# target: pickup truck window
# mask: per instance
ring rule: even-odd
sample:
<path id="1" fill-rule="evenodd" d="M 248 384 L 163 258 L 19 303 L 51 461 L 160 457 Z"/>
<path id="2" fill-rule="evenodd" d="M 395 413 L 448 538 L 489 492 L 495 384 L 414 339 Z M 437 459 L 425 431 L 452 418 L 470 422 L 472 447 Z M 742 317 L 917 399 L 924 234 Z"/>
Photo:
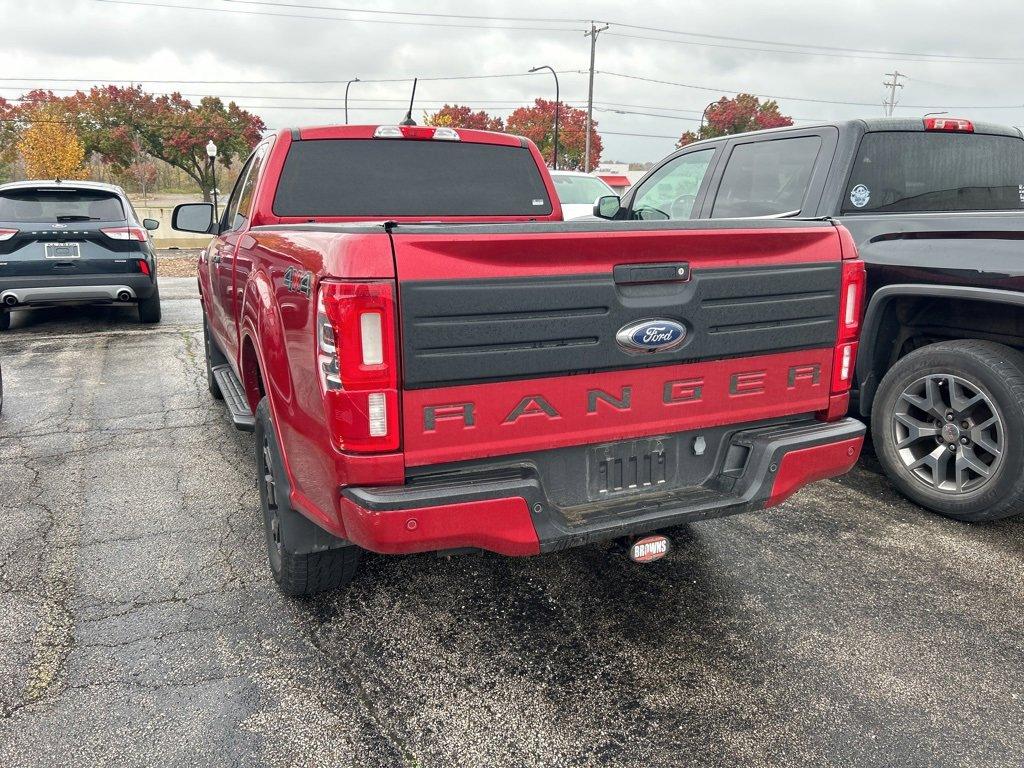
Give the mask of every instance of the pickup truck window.
<path id="1" fill-rule="evenodd" d="M 257 149 L 247 162 L 241 173 L 225 210 L 223 224 L 227 227 L 227 231 L 236 231 L 242 229 L 247 223 L 260 166 L 266 150 L 265 145 Z"/>
<path id="2" fill-rule="evenodd" d="M 96 190 L 63 190 L 17 189 L 0 193 L 0 222 L 48 223 L 63 221 L 122 221 L 126 219 L 125 211 L 118 197 L 112 193 Z"/>
<path id="3" fill-rule="evenodd" d="M 1024 210 L 1024 140 L 1005 136 L 928 132 L 879 132 L 866 134 L 862 140 L 843 200 L 842 213 L 875 212 L 916 212 Z"/>
<path id="4" fill-rule="evenodd" d="M 821 144 L 821 138 L 817 136 L 806 136 L 788 139 L 778 139 L 735 145 L 729 158 L 712 210 L 712 218 L 733 218 L 769 216 L 800 212 L 806 195 L 811 176 Z"/>
<path id="5" fill-rule="evenodd" d="M 341 139 L 333 140 L 304 140 L 291 144 L 281 175 L 272 209 L 277 216 L 356 216 L 379 217 L 410 216 L 542 216 L 551 214 L 553 205 L 534 157 L 527 148 L 463 142 L 371 139 Z"/>
<path id="6" fill-rule="evenodd" d="M 692 217 L 697 195 L 714 154 L 715 149 L 708 149 L 683 155 L 668 162 L 652 175 L 638 192 L 633 202 L 631 218 L 649 220 L 687 220 Z"/>

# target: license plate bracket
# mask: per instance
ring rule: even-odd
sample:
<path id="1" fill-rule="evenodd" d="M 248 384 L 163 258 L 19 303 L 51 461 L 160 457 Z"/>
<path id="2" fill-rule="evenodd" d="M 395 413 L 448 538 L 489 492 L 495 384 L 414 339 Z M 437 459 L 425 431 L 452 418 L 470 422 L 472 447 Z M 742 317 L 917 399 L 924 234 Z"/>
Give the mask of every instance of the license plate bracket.
<path id="1" fill-rule="evenodd" d="M 62 260 L 69 259 L 80 259 L 80 246 L 78 243 L 56 242 L 51 243 L 45 243 L 45 257 L 48 259 L 58 259 Z"/>
<path id="2" fill-rule="evenodd" d="M 588 458 L 588 495 L 591 502 L 616 496 L 649 491 L 665 484 L 673 473 L 670 468 L 674 466 L 674 455 L 675 441 L 661 438 L 646 438 L 599 445 L 590 448 Z"/>

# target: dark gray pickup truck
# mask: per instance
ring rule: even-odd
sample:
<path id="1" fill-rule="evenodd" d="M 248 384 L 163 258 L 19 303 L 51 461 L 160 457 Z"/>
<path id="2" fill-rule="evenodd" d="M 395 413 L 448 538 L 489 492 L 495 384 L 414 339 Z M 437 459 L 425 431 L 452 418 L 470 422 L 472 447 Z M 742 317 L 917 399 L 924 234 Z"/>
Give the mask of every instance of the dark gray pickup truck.
<path id="1" fill-rule="evenodd" d="M 879 460 L 893 483 L 909 498 L 941 514 L 968 521 L 997 519 L 1024 512 L 1024 276 L 1024 139 L 1019 129 L 945 117 L 917 119 L 868 119 L 740 134 L 692 143 L 660 162 L 622 198 L 601 198 L 594 215 L 614 219 L 805 218 L 828 217 L 839 221 L 852 233 L 867 269 L 866 309 L 858 359 L 856 409 L 871 420 L 873 440 Z"/>

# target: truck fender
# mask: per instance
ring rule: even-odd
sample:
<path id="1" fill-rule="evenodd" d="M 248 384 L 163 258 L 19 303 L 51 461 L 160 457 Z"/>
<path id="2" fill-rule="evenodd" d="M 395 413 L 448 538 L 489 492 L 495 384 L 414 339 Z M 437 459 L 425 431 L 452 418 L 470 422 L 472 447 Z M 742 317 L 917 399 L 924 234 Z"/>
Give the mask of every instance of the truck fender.
<path id="1" fill-rule="evenodd" d="M 293 389 L 289 371 L 283 324 L 272 284 L 268 276 L 261 270 L 252 274 L 247 282 L 242 300 L 241 321 L 241 335 L 239 370 L 244 373 L 244 361 L 241 357 L 248 344 L 255 350 L 260 375 L 275 418 L 282 404 L 291 401 Z M 248 390 L 250 382 L 243 381 Z"/>
<path id="2" fill-rule="evenodd" d="M 938 298 L 963 299 L 1024 307 L 1024 293 L 1005 290 L 965 286 L 922 284 L 894 284 L 883 287 L 874 293 L 868 305 L 863 321 L 857 366 L 857 377 L 859 389 L 859 413 L 866 417 L 870 415 L 872 402 L 880 382 L 886 371 L 885 366 L 890 351 L 884 347 L 883 328 L 887 308 L 894 299 L 910 296 Z"/>
<path id="3" fill-rule="evenodd" d="M 298 554 L 306 554 L 349 545 L 346 541 L 329 533 L 311 520 L 302 503 L 302 495 L 295 491 L 295 478 L 286 455 L 281 452 L 280 413 L 287 412 L 293 391 L 290 377 L 282 322 L 271 282 L 264 272 L 258 271 L 251 276 L 246 286 L 242 307 L 240 356 L 244 355 L 248 346 L 254 351 L 276 433 L 274 436 L 285 476 L 278 481 L 284 486 L 284 496 L 290 500 L 290 508 L 280 510 L 280 522 L 282 529 L 282 539 L 289 551 Z M 245 373 L 245 360 L 240 357 L 239 369 Z M 244 380 L 247 392 L 252 384 Z"/>

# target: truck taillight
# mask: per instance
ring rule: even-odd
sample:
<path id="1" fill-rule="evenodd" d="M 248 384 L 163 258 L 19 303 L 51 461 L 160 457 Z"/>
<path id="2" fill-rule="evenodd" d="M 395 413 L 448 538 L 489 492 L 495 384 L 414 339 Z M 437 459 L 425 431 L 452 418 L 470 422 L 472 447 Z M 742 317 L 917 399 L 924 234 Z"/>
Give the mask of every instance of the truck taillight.
<path id="1" fill-rule="evenodd" d="M 0 242 L 4 241 L 9 240 L 19 233 L 19 229 L 12 229 L 0 228 Z"/>
<path id="2" fill-rule="evenodd" d="M 842 264 L 842 279 L 840 303 L 839 325 L 837 342 L 856 341 L 859 335 L 865 286 L 865 270 L 864 263 L 859 260 L 845 260 Z"/>
<path id="3" fill-rule="evenodd" d="M 134 227 L 111 227 L 109 228 L 101 228 L 101 232 L 108 237 L 115 240 L 144 242 L 148 239 L 145 229 Z"/>
<path id="4" fill-rule="evenodd" d="M 393 451 L 399 447 L 399 436 L 394 284 L 390 282 L 343 282 L 323 281 L 319 288 L 317 322 L 317 365 L 324 397 L 328 424 L 334 445 L 341 451 L 362 453 Z"/>
<path id="5" fill-rule="evenodd" d="M 932 117 L 928 117 L 923 119 L 925 131 L 938 131 L 957 132 L 974 133 L 974 127 L 971 121 L 965 119 Z"/>
<path id="6" fill-rule="evenodd" d="M 865 268 L 863 262 L 858 259 L 844 259 L 842 263 L 842 274 L 837 342 L 834 350 L 831 389 L 832 394 L 840 394 L 848 392 L 852 386 L 861 321 L 862 309 L 865 286 Z"/>

